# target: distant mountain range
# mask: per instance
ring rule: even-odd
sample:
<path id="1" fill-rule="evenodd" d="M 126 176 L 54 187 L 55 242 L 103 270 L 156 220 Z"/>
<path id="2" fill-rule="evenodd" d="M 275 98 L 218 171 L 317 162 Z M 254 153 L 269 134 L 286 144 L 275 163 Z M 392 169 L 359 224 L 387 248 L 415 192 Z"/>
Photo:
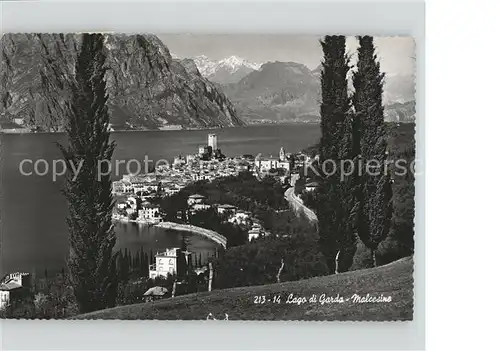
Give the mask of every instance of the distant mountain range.
<path id="1" fill-rule="evenodd" d="M 283 122 L 310 122 L 319 121 L 319 110 L 321 98 L 320 78 L 321 74 L 321 65 L 312 70 L 302 64 L 291 62 L 268 62 L 261 65 L 259 69 L 255 69 L 236 82 L 230 81 L 237 80 L 236 76 L 218 81 L 229 98 L 235 105 L 238 115 L 249 123 L 266 122 L 278 123 Z M 388 75 L 385 77 L 384 102 L 386 109 L 386 120 L 406 122 L 415 120 L 415 88 L 413 75 Z M 217 71 L 209 71 L 206 76 L 209 80 Z M 250 70 L 250 66 L 244 65 L 245 69 Z M 348 88 L 353 91 L 352 82 Z M 200 70 L 201 74 L 207 71 Z M 246 61 L 239 59 L 240 63 Z"/>
<path id="2" fill-rule="evenodd" d="M 259 69 L 261 65 L 260 64 L 252 63 L 246 60 L 236 56 L 231 56 L 221 60 L 211 60 L 206 56 L 203 55 L 192 58 L 202 75 L 213 82 L 224 84 L 236 83 L 237 82 L 251 72 Z"/>
<path id="3" fill-rule="evenodd" d="M 106 77 L 112 128 L 116 130 L 151 129 L 167 129 L 171 127 L 224 127 L 242 125 L 243 121 L 238 117 L 232 103 L 224 94 L 218 85 L 208 80 L 199 73 L 194 62 L 190 60 L 173 59 L 168 49 L 155 35 L 117 35 L 105 34 L 106 66 L 110 68 Z M 0 126 L 5 125 L 39 129 L 43 131 L 59 131 L 64 122 L 65 112 L 61 107 L 69 96 L 68 82 L 73 74 L 75 61 L 82 35 L 22 34 L 4 34 L 0 42 L 2 55 L 0 69 Z"/>
<path id="4" fill-rule="evenodd" d="M 239 116 L 245 120 L 287 122 L 301 122 L 319 120 L 319 102 L 320 90 L 319 81 L 305 65 L 292 62 L 269 62 L 262 65 L 260 69 L 253 71 L 236 83 L 223 85 L 226 94 L 235 105 Z"/>
<path id="5" fill-rule="evenodd" d="M 415 100 L 412 100 L 404 102 L 398 102 L 385 105 L 385 109 L 386 121 L 397 122 L 415 122 L 416 109 L 416 105 Z"/>
<path id="6" fill-rule="evenodd" d="M 302 64 L 291 62 L 277 62 L 253 63 L 234 55 L 221 60 L 212 60 L 205 56 L 198 56 L 191 59 L 173 58 L 166 45 L 153 35 L 117 35 L 105 34 L 106 66 L 110 67 L 106 76 L 112 129 L 118 130 L 221 127 L 236 126 L 250 123 L 318 122 L 321 97 L 320 83 L 321 65 L 312 70 Z M 22 34 L 4 34 L 0 40 L 2 57 L 0 67 L 0 128 L 27 128 L 48 131 L 60 131 L 66 115 L 61 107 L 69 96 L 68 83 L 73 73 L 75 61 L 82 35 Z M 392 121 L 413 121 L 415 117 L 415 89 L 413 77 L 406 75 L 387 75 L 385 79 L 384 101 L 386 108 L 386 119 Z"/>

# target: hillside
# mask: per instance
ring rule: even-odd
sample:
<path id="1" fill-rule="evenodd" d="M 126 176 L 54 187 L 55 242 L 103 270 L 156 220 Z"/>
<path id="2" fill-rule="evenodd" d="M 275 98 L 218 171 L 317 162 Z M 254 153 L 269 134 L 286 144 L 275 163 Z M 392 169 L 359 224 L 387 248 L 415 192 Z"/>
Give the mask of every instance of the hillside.
<path id="1" fill-rule="evenodd" d="M 191 68 L 187 69 L 180 60 L 172 59 L 169 50 L 155 35 L 117 35 L 105 34 L 105 42 L 106 66 L 110 68 L 106 76 L 109 99 L 108 105 L 111 113 L 111 125 L 114 130 L 161 129 L 171 126 L 196 127 L 224 127 L 242 125 L 241 120 L 237 116 L 232 104 L 218 87 Z M 69 82 L 73 74 L 75 61 L 81 39 L 81 35 L 45 34 L 5 34 L 1 39 L 2 60 L 0 67 L 1 94 L 0 113 L 0 124 L 14 122 L 23 127 L 34 128 L 45 131 L 59 131 L 64 120 L 65 112 L 61 106 L 69 96 Z"/>
<path id="2" fill-rule="evenodd" d="M 262 65 L 259 70 L 253 71 L 236 83 L 223 85 L 225 93 L 233 102 L 239 115 L 248 121 L 305 122 L 319 121 L 319 115 L 321 99 L 321 91 L 320 82 L 322 69 L 321 65 L 311 71 L 304 65 L 292 62 L 269 62 Z M 415 120 L 415 87 L 412 75 L 386 75 L 384 82 L 384 104 L 386 108 L 385 113 L 387 121 L 410 122 Z M 352 83 L 349 79 L 349 91 L 353 91 Z"/>
<path id="3" fill-rule="evenodd" d="M 413 259 L 408 257 L 387 265 L 375 268 L 285 283 L 220 290 L 182 296 L 150 303 L 144 303 L 118 307 L 73 317 L 77 319 L 163 319 L 204 320 L 210 312 L 216 319 L 223 319 L 226 313 L 230 320 L 413 320 Z M 338 293 L 341 297 L 348 298 L 354 294 L 376 296 L 391 297 L 391 302 L 352 303 L 352 299 L 343 303 L 326 303 L 321 305 L 319 298 L 322 293 L 335 298 Z M 309 299 L 314 293 L 318 298 L 317 303 L 286 303 L 289 294 Z M 266 296 L 267 303 L 254 303 L 257 296 Z M 272 303 L 273 296 L 281 296 L 281 303 Z"/>
<path id="4" fill-rule="evenodd" d="M 245 119 L 254 120 L 295 121 L 318 120 L 319 116 L 319 105 L 320 87 L 318 78 L 304 65 L 292 62 L 269 62 L 262 65 L 260 69 L 252 72 L 235 84 L 226 85 L 224 89 L 227 95 L 235 105 L 240 116 Z"/>
<path id="5" fill-rule="evenodd" d="M 411 100 L 402 103 L 398 102 L 390 104 L 385 107 L 386 121 L 395 122 L 405 122 L 403 123 L 411 122 L 415 122 L 416 108 L 416 104 L 415 100 Z"/>

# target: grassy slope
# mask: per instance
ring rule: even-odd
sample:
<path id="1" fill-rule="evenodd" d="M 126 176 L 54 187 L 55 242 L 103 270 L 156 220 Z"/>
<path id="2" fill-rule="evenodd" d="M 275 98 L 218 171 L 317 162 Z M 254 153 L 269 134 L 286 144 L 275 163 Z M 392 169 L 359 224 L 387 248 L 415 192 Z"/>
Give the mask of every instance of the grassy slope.
<path id="1" fill-rule="evenodd" d="M 413 258 L 405 258 L 384 266 L 329 276 L 319 277 L 295 282 L 238 288 L 187 295 L 151 303 L 144 303 L 118 307 L 77 316 L 76 319 L 165 319 L 204 320 L 210 312 L 218 319 L 223 319 L 226 312 L 231 320 L 411 320 L 413 315 Z M 392 296 L 392 303 L 356 303 L 348 302 L 331 304 L 307 303 L 299 305 L 286 303 L 287 295 L 292 294 L 309 298 L 312 294 L 332 296 L 339 294 L 345 298 L 351 297 L 353 293 L 363 296 L 368 293 L 372 296 Z M 269 302 L 262 304 L 254 304 L 254 296 L 265 296 L 270 300 L 275 295 L 281 295 L 281 304 Z"/>

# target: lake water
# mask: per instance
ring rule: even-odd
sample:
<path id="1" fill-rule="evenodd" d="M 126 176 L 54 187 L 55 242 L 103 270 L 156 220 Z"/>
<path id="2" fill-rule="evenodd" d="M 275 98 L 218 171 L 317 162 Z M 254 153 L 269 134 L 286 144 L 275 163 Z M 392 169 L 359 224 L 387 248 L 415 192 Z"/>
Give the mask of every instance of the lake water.
<path id="1" fill-rule="evenodd" d="M 0 275 L 16 271 L 28 271 L 59 270 L 64 266 L 68 250 L 68 240 L 65 219 L 67 211 L 66 202 L 60 191 L 63 185 L 63 177 L 58 177 L 54 182 L 50 173 L 44 176 L 24 176 L 20 173 L 19 165 L 24 158 L 32 160 L 45 159 L 51 164 L 53 160 L 62 158 L 55 142 L 64 142 L 64 134 L 28 134 L 16 135 L 1 134 L 0 139 L 0 245 Z M 118 143 L 114 155 L 114 161 L 136 159 L 142 161 L 147 156 L 151 160 L 166 159 L 170 161 L 176 156 L 197 153 L 198 145 L 206 145 L 208 133 L 217 133 L 218 145 L 226 156 L 234 156 L 244 154 L 278 155 L 279 149 L 283 146 L 286 152 L 296 152 L 318 141 L 320 134 L 320 125 L 266 125 L 212 130 L 147 132 L 120 132 L 112 133 L 112 138 Z M 115 229 L 117 236 L 117 248 L 127 248 L 137 251 L 142 245 L 146 252 L 164 249 L 165 247 L 179 245 L 183 234 L 152 227 L 118 223 Z M 206 256 L 213 252 L 216 245 L 210 241 L 197 235 L 187 235 L 190 250 Z M 121 175 L 127 171 L 124 165 L 114 169 Z M 32 171 L 32 166 L 26 164 L 25 171 Z"/>

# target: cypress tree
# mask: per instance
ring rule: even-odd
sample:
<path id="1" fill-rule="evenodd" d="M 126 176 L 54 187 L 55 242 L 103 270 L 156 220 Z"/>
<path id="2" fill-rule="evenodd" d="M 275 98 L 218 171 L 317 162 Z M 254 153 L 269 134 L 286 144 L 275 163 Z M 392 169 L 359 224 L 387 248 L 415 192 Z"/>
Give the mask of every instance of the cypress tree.
<path id="1" fill-rule="evenodd" d="M 123 283 L 127 282 L 129 278 L 129 271 L 127 253 L 122 253 L 122 249 L 118 252 L 117 261 L 117 265 L 119 281 Z"/>
<path id="2" fill-rule="evenodd" d="M 130 268 L 129 254 L 126 248 L 125 250 L 122 261 L 122 268 L 123 274 L 122 279 L 125 283 L 126 282 L 129 280 L 130 275 L 130 271 L 131 267 Z"/>
<path id="3" fill-rule="evenodd" d="M 387 235 L 390 227 L 392 212 L 392 182 L 385 166 L 387 158 L 387 133 L 384 121 L 384 111 L 382 100 L 384 74 L 380 72 L 380 67 L 373 42 L 373 37 L 369 36 L 358 37 L 359 42 L 357 70 L 353 76 L 353 83 L 355 90 L 353 97 L 353 103 L 356 113 L 356 122 L 353 126 L 359 138 L 356 138 L 356 147 L 359 151 L 361 169 L 358 173 L 357 187 L 355 192 L 358 204 L 356 220 L 356 228 L 359 238 L 371 251 L 373 266 L 376 266 L 376 250 L 379 244 Z M 372 168 L 369 175 L 367 167 L 368 163 L 374 166 L 379 165 L 379 169 Z"/>
<path id="4" fill-rule="evenodd" d="M 75 78 L 71 85 L 71 98 L 67 122 L 64 127 L 68 138 L 68 147 L 59 146 L 64 156 L 68 171 L 65 186 L 63 192 L 68 202 L 69 212 L 67 219 L 70 249 L 68 263 L 70 279 L 78 306 L 81 314 L 115 305 L 117 282 L 115 256 L 112 252 L 116 239 L 111 220 L 112 210 L 114 205 L 111 190 L 111 180 L 108 174 L 115 143 L 110 141 L 108 110 L 106 104 L 107 100 L 104 63 L 106 58 L 103 51 L 104 39 L 102 34 L 83 34 L 81 48 L 76 61 Z M 76 174 L 73 167 L 77 168 L 80 164 L 82 166 Z"/>
<path id="5" fill-rule="evenodd" d="M 139 257 L 139 271 L 141 275 L 144 273 L 144 268 L 147 261 L 145 259 L 144 254 L 144 250 L 142 245 L 140 250 Z"/>
<path id="6" fill-rule="evenodd" d="M 120 282 L 122 281 L 123 271 L 123 265 L 122 267 L 123 261 L 123 255 L 121 249 L 120 249 L 117 254 L 116 259 L 116 268 L 118 277 Z"/>
<path id="7" fill-rule="evenodd" d="M 131 254 L 131 252 L 129 249 L 127 252 L 127 259 L 129 270 L 129 271 L 133 271 L 133 262 Z"/>
<path id="8" fill-rule="evenodd" d="M 345 271 L 350 267 L 355 248 L 352 224 L 352 215 L 353 199 L 350 179 L 340 177 L 341 160 L 351 160 L 352 155 L 351 126 L 351 108 L 348 93 L 347 75 L 349 70 L 349 60 L 345 52 L 345 36 L 326 36 L 321 43 L 324 55 L 323 66 L 321 74 L 321 85 L 322 91 L 321 116 L 320 162 L 322 166 L 323 176 L 321 180 L 318 198 L 318 227 L 320 239 L 320 246 L 331 273 Z"/>
<path id="9" fill-rule="evenodd" d="M 139 273 L 140 273 L 141 269 L 140 268 L 140 260 L 139 251 L 136 251 L 134 258 L 134 272 Z"/>

